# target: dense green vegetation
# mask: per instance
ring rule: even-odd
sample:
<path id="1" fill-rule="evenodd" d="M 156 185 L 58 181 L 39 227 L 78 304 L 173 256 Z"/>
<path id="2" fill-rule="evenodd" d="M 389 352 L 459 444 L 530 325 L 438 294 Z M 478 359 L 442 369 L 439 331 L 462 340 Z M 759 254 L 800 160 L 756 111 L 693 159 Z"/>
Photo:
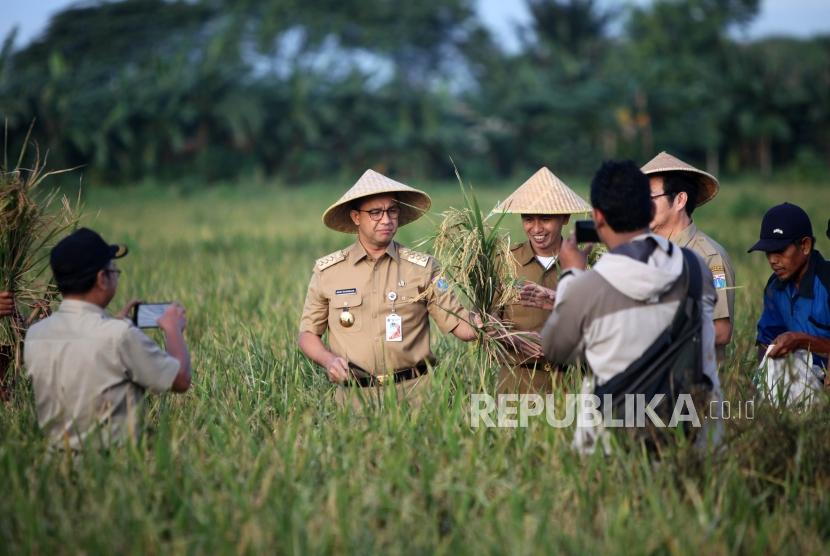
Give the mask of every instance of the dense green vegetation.
<path id="1" fill-rule="evenodd" d="M 479 390 L 474 348 L 447 337 L 434 338 L 440 360 L 430 400 L 419 413 L 392 403 L 363 415 L 336 408 L 324 374 L 301 357 L 295 342 L 298 318 L 314 259 L 346 244 L 351 238 L 322 228 L 319 216 L 349 183 L 293 189 L 245 184 L 196 191 L 154 186 L 120 190 L 87 190 L 85 223 L 130 246 L 115 307 L 135 295 L 150 300 L 178 298 L 187 306 L 195 372 L 194 387 L 187 395 L 152 399 L 143 443 L 135 448 L 88 454 L 73 465 L 48 455 L 37 427 L 28 384 L 19 383 L 14 403 L 0 407 L 0 553 L 369 553 L 594 553 L 625 554 L 826 553 L 830 544 L 830 411 L 827 404 L 801 416 L 757 404 L 753 419 L 733 419 L 728 423 L 729 440 L 722 454 L 700 459 L 683 446 L 655 464 L 637 451 L 582 459 L 568 449 L 572 430 L 553 429 L 538 419 L 527 429 L 473 430 L 468 425 L 469 395 Z M 736 335 L 722 379 L 729 399 L 737 404 L 750 398 L 754 329 L 768 268 L 762 255 L 744 253 L 757 236 L 760 217 L 767 207 L 787 199 L 805 206 L 819 231 L 830 202 L 828 190 L 819 186 L 725 182 L 719 196 L 695 215 L 699 225 L 727 247 L 738 270 Z M 433 194 L 437 210 L 463 203 L 458 187 L 412 183 Z M 436 214 L 401 230 L 400 239 L 409 244 L 435 230 Z M 504 183 L 476 190 L 485 206 L 505 197 L 518 183 Z M 518 218 L 507 219 L 514 238 L 521 238 Z M 822 232 L 817 245 L 830 252 Z M 576 388 L 574 375 L 565 389 Z"/>
<path id="2" fill-rule="evenodd" d="M 830 38 L 741 40 L 740 29 L 758 14 L 759 0 L 662 0 L 629 4 L 596 0 L 526 0 L 532 18 L 519 33 L 523 45 L 517 52 L 507 52 L 477 18 L 474 0 L 350 0 L 299 2 L 292 0 L 125 0 L 79 3 L 57 14 L 37 41 L 14 50 L 9 36 L 0 54 L 0 117 L 7 118 L 12 142 L 19 142 L 33 117 L 40 146 L 51 148 L 54 167 L 86 165 L 85 176 L 96 182 L 130 182 L 148 177 L 205 180 L 277 176 L 294 184 L 329 176 L 350 176 L 369 167 L 403 178 L 452 178 L 448 155 L 464 162 L 469 177 L 518 177 L 547 164 L 559 172 L 592 172 L 600 158 L 629 157 L 643 163 L 660 150 L 669 150 L 720 175 L 750 170 L 766 176 L 780 168 L 792 167 L 795 179 L 826 175 L 830 151 Z"/>

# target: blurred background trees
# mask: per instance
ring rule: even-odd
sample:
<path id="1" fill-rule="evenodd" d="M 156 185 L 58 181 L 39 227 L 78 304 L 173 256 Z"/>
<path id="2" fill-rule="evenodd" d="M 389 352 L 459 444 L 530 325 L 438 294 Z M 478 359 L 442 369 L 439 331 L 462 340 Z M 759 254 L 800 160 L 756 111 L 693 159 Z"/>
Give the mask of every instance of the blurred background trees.
<path id="1" fill-rule="evenodd" d="M 605 157 L 629 157 L 643 163 L 659 150 L 668 149 L 717 173 L 757 172 L 766 176 L 785 166 L 807 175 L 825 175 L 830 159 L 830 38 L 737 40 L 733 31 L 757 16 L 759 0 L 667 0 L 631 6 L 593 0 L 526 0 L 531 16 L 517 52 L 504 51 L 477 17 L 473 0 L 313 0 L 204 0 L 196 1 L 126 0 L 78 3 L 55 15 L 39 39 L 15 51 L 8 36 L 0 50 L 0 112 L 7 121 L 11 144 L 21 141 L 33 118 L 39 144 L 52 150 L 51 164 L 66 167 L 84 165 L 87 178 L 112 183 L 184 177 L 205 180 L 275 176 L 290 182 L 340 175 L 354 176 L 368 166 L 397 175 L 438 178 L 451 176 L 450 155 L 468 175 L 479 177 L 522 176 L 544 164 L 563 174 L 590 172 Z"/>

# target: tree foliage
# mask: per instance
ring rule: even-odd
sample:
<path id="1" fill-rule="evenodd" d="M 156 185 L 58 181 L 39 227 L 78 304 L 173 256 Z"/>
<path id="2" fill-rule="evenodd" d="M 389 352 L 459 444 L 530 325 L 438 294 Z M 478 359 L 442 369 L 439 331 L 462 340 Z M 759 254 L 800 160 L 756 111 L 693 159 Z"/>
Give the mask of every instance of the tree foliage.
<path id="1" fill-rule="evenodd" d="M 76 3 L 53 17 L 44 34 L 17 51 L 10 35 L 0 49 L 0 111 L 8 121 L 12 142 L 20 141 L 34 118 L 39 144 L 50 147 L 58 165 L 85 165 L 90 176 L 112 182 L 187 176 L 208 180 L 247 175 L 276 175 L 290 181 L 357 172 L 369 165 L 395 174 L 450 177 L 449 154 L 472 176 L 521 175 L 545 163 L 564 173 L 591 171 L 601 158 L 626 156 L 645 162 L 657 150 L 670 149 L 713 170 L 772 172 L 773 168 L 793 163 L 826 170 L 829 159 L 830 38 L 738 40 L 736 31 L 758 14 L 758 0 L 664 0 L 625 8 L 597 0 L 527 0 L 531 22 L 519 30 L 522 45 L 517 52 L 505 51 L 477 18 L 474 0 L 427 0 L 403 3 L 392 0 L 272 0 L 125 0 Z"/>

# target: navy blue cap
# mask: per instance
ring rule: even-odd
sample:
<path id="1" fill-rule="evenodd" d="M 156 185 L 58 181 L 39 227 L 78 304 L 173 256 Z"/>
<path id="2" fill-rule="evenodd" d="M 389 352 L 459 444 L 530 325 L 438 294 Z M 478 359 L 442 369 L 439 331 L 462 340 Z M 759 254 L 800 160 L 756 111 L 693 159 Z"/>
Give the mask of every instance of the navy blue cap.
<path id="1" fill-rule="evenodd" d="M 55 279 L 59 285 L 68 281 L 80 280 L 92 276 L 105 267 L 113 259 L 121 258 L 129 252 L 125 245 L 108 245 L 99 234 L 87 228 L 80 228 L 60 241 L 50 252 L 50 263 Z"/>
<path id="2" fill-rule="evenodd" d="M 802 208 L 789 203 L 784 203 L 771 208 L 767 211 L 762 221 L 760 233 L 760 240 L 751 247 L 748 252 L 756 251 L 773 252 L 781 251 L 792 243 L 800 240 L 805 237 L 813 237 L 812 225 L 808 216 Z"/>

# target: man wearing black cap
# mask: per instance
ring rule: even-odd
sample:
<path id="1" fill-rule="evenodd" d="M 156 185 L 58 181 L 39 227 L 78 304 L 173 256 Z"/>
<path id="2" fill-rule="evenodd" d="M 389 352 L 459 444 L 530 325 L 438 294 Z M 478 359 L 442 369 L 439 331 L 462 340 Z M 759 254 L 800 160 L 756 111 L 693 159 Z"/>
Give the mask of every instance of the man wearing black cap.
<path id="1" fill-rule="evenodd" d="M 768 210 L 762 221 L 759 241 L 749 251 L 764 251 L 773 272 L 765 288 L 764 309 L 758 324 L 756 341 L 761 349 L 765 349 L 771 344 L 775 344 L 768 356 L 775 358 L 782 357 L 796 350 L 808 350 L 814 354 L 814 361 L 826 368 L 830 342 L 830 265 L 814 247 L 815 241 L 810 220 L 804 209 L 789 203 L 783 203 Z"/>
<path id="2" fill-rule="evenodd" d="M 186 320 L 183 306 L 173 303 L 157 321 L 165 334 L 167 351 L 163 351 L 148 337 L 125 318 L 128 310 L 137 302 L 132 302 L 121 312 L 112 317 L 104 310 L 116 294 L 120 271 L 113 262 L 127 254 L 126 246 L 109 245 L 94 231 L 82 227 L 58 243 L 51 252 L 50 263 L 63 300 L 58 310 L 49 317 L 31 326 L 25 338 L 24 358 L 28 373 L 32 378 L 39 424 L 54 447 L 77 450 L 89 445 L 108 446 L 139 435 L 144 390 L 184 392 L 189 388 L 191 377 L 189 353 L 183 335 Z"/>

